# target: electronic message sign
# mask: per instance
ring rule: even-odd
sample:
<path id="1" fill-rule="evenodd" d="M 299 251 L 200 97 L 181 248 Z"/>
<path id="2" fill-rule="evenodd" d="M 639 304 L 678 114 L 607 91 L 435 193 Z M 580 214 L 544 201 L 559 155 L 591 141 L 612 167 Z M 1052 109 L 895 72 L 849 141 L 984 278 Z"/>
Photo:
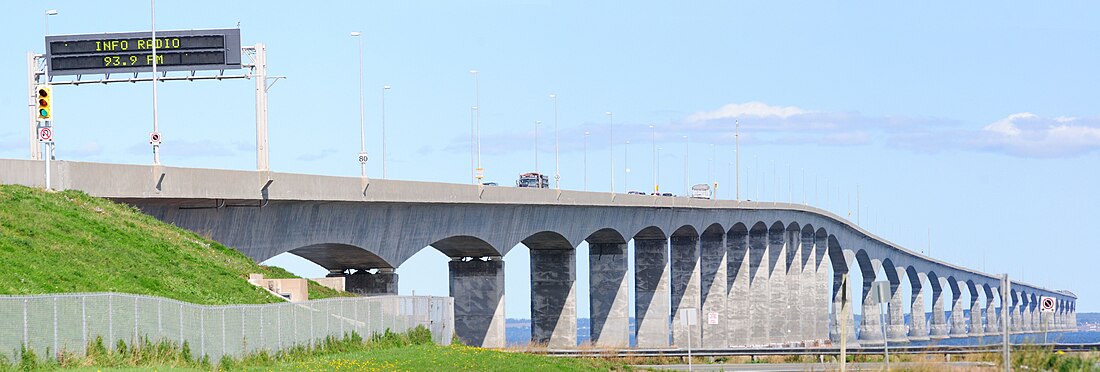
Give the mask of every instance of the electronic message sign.
<path id="1" fill-rule="evenodd" d="M 229 70 L 241 68 L 240 29 L 208 29 L 202 30 L 158 31 L 154 40 L 151 32 L 111 33 L 46 36 L 47 67 L 50 75 L 104 74 L 126 72 L 151 72 L 153 63 L 153 47 L 156 46 L 157 71 Z"/>

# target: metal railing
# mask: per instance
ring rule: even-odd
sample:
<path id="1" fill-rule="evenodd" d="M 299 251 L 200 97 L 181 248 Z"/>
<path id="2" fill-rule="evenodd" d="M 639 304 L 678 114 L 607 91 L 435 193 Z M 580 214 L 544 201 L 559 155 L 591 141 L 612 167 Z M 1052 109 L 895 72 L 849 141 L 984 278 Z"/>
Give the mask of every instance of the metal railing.
<path id="1" fill-rule="evenodd" d="M 330 336 L 341 337 L 355 332 L 366 338 L 385 331 L 402 332 L 422 325 L 430 330 L 435 343 L 448 345 L 454 332 L 453 298 L 428 296 L 390 296 L 324 299 L 297 303 L 210 306 L 193 304 L 159 297 L 112 293 L 88 293 L 22 296 L 0 296 L 0 353 L 17 358 L 23 347 L 41 355 L 56 355 L 58 351 L 80 355 L 84 354 L 88 344 L 101 336 L 107 348 L 112 349 L 120 339 L 130 345 L 144 340 L 186 342 L 193 353 L 218 358 L 225 355 L 238 356 L 260 351 L 276 351 L 296 346 L 306 346 Z"/>

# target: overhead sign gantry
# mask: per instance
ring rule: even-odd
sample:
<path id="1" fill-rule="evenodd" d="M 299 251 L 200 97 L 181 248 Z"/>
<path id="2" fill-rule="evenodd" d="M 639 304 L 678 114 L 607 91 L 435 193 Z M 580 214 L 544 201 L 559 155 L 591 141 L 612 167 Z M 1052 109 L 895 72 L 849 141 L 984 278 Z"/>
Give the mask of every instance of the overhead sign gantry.
<path id="1" fill-rule="evenodd" d="M 156 46 L 156 62 L 158 71 L 234 70 L 242 68 L 240 29 L 207 29 L 200 30 L 159 31 L 155 40 L 149 32 L 108 33 L 92 34 L 47 36 L 45 58 L 49 75 L 109 74 L 119 72 L 151 72 L 153 63 L 153 47 Z"/>

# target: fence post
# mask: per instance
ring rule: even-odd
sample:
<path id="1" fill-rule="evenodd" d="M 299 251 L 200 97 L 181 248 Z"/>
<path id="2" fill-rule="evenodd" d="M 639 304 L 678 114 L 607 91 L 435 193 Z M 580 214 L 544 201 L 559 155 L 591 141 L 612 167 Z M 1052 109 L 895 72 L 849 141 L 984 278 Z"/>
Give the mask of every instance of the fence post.
<path id="1" fill-rule="evenodd" d="M 81 324 L 82 328 L 82 345 L 85 349 L 85 356 L 86 354 L 86 350 L 88 345 L 87 334 L 87 325 L 86 318 L 87 320 L 86 309 L 86 296 L 81 295 L 81 308 L 82 320 Z"/>
<path id="2" fill-rule="evenodd" d="M 29 341 L 28 320 L 28 314 L 27 310 L 28 304 L 28 299 L 24 299 L 22 312 L 23 312 L 23 349 L 29 349 Z"/>
<path id="3" fill-rule="evenodd" d="M 108 340 L 107 345 L 114 345 L 113 328 L 113 294 L 108 294 Z"/>
<path id="4" fill-rule="evenodd" d="M 179 341 L 181 348 L 185 341 L 184 338 L 183 314 L 183 309 L 184 307 L 182 303 L 179 306 Z"/>
<path id="5" fill-rule="evenodd" d="M 132 338 L 132 342 L 131 347 L 135 346 L 140 338 L 139 334 L 138 323 L 138 297 L 132 297 L 134 301 L 133 311 L 134 327 Z"/>
<path id="6" fill-rule="evenodd" d="M 57 304 L 58 298 L 54 296 L 53 301 L 53 353 L 55 357 L 59 355 L 59 351 L 58 346 L 59 346 L 58 333 L 58 309 Z"/>
<path id="7" fill-rule="evenodd" d="M 222 356 L 226 355 L 226 340 L 227 342 L 226 336 L 225 313 L 225 309 L 223 306 L 221 314 L 221 318 L 222 350 Z"/>
<path id="8" fill-rule="evenodd" d="M 282 324 L 281 319 L 281 315 L 282 309 L 278 308 L 284 306 L 280 305 L 276 309 L 277 321 L 276 319 L 277 342 L 277 347 L 281 350 L 283 347 L 281 333 Z"/>
<path id="9" fill-rule="evenodd" d="M 310 326 L 310 339 L 309 341 L 311 346 L 312 346 L 315 339 L 314 332 L 314 313 L 312 304 L 309 308 Z"/>
<path id="10" fill-rule="evenodd" d="M 163 300 L 159 298 L 157 300 L 157 311 L 158 331 L 157 338 L 164 338 L 163 326 L 162 317 L 162 307 L 161 305 Z"/>
<path id="11" fill-rule="evenodd" d="M 200 307 L 200 346 L 201 356 L 206 356 L 205 341 L 206 337 L 205 330 L 205 307 Z"/>
<path id="12" fill-rule="evenodd" d="M 259 324 L 258 328 L 259 332 L 259 338 L 258 343 L 261 349 L 263 344 L 264 346 L 264 341 L 263 337 L 264 335 L 263 331 L 265 325 L 263 319 L 264 307 L 258 307 L 259 315 Z M 242 323 L 244 318 L 242 314 Z"/>

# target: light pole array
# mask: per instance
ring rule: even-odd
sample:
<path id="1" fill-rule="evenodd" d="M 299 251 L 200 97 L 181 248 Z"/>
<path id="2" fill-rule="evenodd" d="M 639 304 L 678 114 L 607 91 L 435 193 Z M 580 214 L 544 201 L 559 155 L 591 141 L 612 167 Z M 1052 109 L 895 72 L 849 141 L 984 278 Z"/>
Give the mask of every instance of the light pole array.
<path id="1" fill-rule="evenodd" d="M 629 192 L 630 190 L 628 182 L 628 178 L 630 171 L 628 160 L 628 150 L 630 142 L 629 140 L 625 141 L 624 150 L 624 191 Z"/>
<path id="2" fill-rule="evenodd" d="M 560 190 L 559 156 L 558 119 L 558 111 L 557 98 L 556 94 L 550 94 L 549 98 L 553 100 L 554 106 L 554 123 L 555 151 L 555 173 L 554 177 L 555 181 L 555 188 Z"/>
<path id="3" fill-rule="evenodd" d="M 684 169 L 683 184 L 685 196 L 690 196 L 690 190 L 688 184 L 688 174 L 689 162 L 688 158 L 689 154 L 688 143 L 688 135 L 683 135 L 682 137 L 684 141 Z"/>
<path id="4" fill-rule="evenodd" d="M 472 184 L 477 184 L 476 173 L 475 174 L 477 166 L 475 162 L 476 156 L 476 150 L 475 146 L 476 142 L 475 133 L 475 112 L 479 109 L 475 106 L 472 106 L 470 110 L 470 125 L 471 131 L 470 133 L 471 137 L 470 146 L 471 154 L 470 163 L 471 180 Z"/>
<path id="5" fill-rule="evenodd" d="M 736 177 L 735 181 L 736 185 L 735 196 L 735 200 L 740 200 L 740 175 L 740 169 L 739 160 L 740 156 L 739 145 L 739 120 L 735 120 L 735 169 Z"/>
<path id="6" fill-rule="evenodd" d="M 365 149 L 365 126 L 363 82 L 363 62 L 362 43 L 361 32 L 356 31 L 349 34 L 357 39 L 359 52 L 359 93 L 360 115 L 361 139 L 361 148 L 359 154 L 359 161 L 361 164 L 361 177 L 366 178 L 366 163 L 368 159 L 366 150 Z"/>
<path id="7" fill-rule="evenodd" d="M 385 84 L 382 88 L 382 105 L 381 109 L 382 127 L 382 149 L 383 169 L 383 173 L 382 178 L 385 179 L 387 178 L 387 161 L 386 132 L 385 102 L 386 91 L 391 89 L 391 86 Z"/>

